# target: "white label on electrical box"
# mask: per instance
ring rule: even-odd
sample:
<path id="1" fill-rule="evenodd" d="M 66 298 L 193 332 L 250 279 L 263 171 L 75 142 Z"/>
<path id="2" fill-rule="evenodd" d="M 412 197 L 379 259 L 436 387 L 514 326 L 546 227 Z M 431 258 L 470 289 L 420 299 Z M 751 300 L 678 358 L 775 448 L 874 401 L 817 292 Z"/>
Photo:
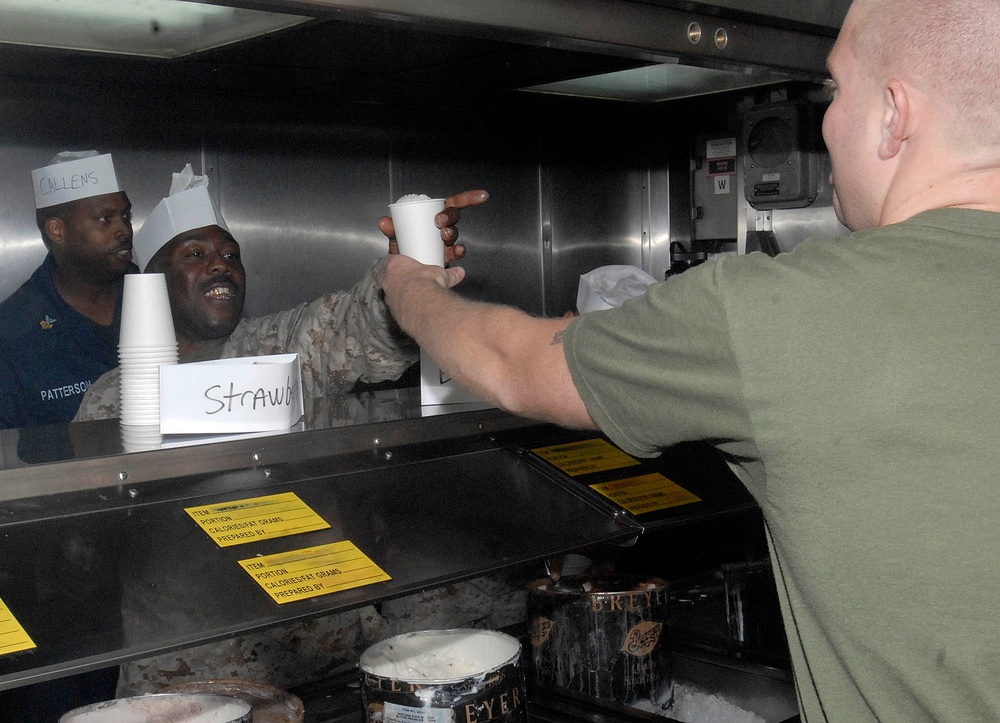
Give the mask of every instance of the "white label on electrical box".
<path id="1" fill-rule="evenodd" d="M 767 173 L 762 175 L 761 180 L 764 182 L 779 182 L 781 178 L 781 173 Z"/>
<path id="2" fill-rule="evenodd" d="M 383 723 L 452 723 L 452 710 L 444 708 L 419 708 L 384 702 Z"/>
<path id="3" fill-rule="evenodd" d="M 726 194 L 730 193 L 731 185 L 730 180 L 731 176 L 717 176 L 713 178 L 714 184 L 714 193 L 717 195 Z"/>
<path id="4" fill-rule="evenodd" d="M 732 157 L 736 157 L 736 137 L 728 138 L 713 139 L 706 142 L 706 159 Z"/>

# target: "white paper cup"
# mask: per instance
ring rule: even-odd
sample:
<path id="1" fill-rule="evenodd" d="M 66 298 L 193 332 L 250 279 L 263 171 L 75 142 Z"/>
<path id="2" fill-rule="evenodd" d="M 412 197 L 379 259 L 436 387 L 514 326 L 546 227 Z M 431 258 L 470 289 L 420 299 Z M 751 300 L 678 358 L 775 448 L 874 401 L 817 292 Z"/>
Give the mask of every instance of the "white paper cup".
<path id="1" fill-rule="evenodd" d="M 159 403 L 159 398 L 158 383 L 144 386 L 138 385 L 132 385 L 124 390 L 124 394 L 120 402 L 123 408 L 133 405 L 146 405 L 151 403 L 155 405 L 158 411 Z"/>
<path id="2" fill-rule="evenodd" d="M 145 404 L 151 402 L 155 403 L 158 408 L 159 400 L 158 382 L 144 385 L 140 384 L 133 384 L 123 388 L 124 393 L 120 403 L 124 406 L 131 404 Z"/>
<path id="3" fill-rule="evenodd" d="M 136 347 L 132 346 L 119 346 L 118 353 L 121 358 L 133 358 L 138 359 L 163 356 L 174 357 L 178 356 L 178 344 L 167 345 L 149 345 Z"/>
<path id="4" fill-rule="evenodd" d="M 155 403 L 158 409 L 159 403 L 159 394 L 158 383 L 154 383 L 142 384 L 134 383 L 122 389 L 123 394 L 120 401 L 123 406 L 131 404 L 141 403 L 145 404 L 150 402 Z"/>
<path id="5" fill-rule="evenodd" d="M 159 405 L 159 396 L 158 389 L 153 392 L 154 386 L 151 384 L 145 386 L 134 384 L 122 388 L 122 394 L 120 400 L 121 407 L 125 408 L 131 405 L 142 404 L 153 404 L 158 411 Z"/>
<path id="6" fill-rule="evenodd" d="M 151 397 L 153 400 L 158 402 L 159 392 L 159 383 L 158 380 L 154 382 L 127 382 L 122 388 L 125 393 L 121 401 L 127 403 L 140 399 L 143 401 L 149 401 Z"/>
<path id="7" fill-rule="evenodd" d="M 159 400 L 157 399 L 147 402 L 141 402 L 137 401 L 131 404 L 122 405 L 119 411 L 119 414 L 122 424 L 137 424 L 139 423 L 158 424 L 160 420 L 159 407 Z"/>
<path id="8" fill-rule="evenodd" d="M 153 353 L 144 354 L 133 352 L 126 353 L 122 352 L 119 353 L 119 361 L 122 366 L 129 365 L 138 366 L 168 364 L 173 364 L 177 363 L 178 356 L 176 351 L 171 352 Z"/>
<path id="9" fill-rule="evenodd" d="M 162 436 L 159 430 L 159 423 L 142 425 L 121 425 L 121 433 L 124 452 L 130 452 L 159 449 L 162 442 Z"/>
<path id="10" fill-rule="evenodd" d="M 172 365 L 177 363 L 176 356 L 172 358 L 152 359 L 139 361 L 121 358 L 119 360 L 119 365 L 124 373 L 140 372 L 144 372 L 150 369 L 158 371 L 159 366 L 164 365 Z"/>
<path id="11" fill-rule="evenodd" d="M 159 382 L 159 369 L 158 366 L 152 369 L 128 369 L 125 367 L 121 367 L 121 383 L 123 387 L 130 385 L 136 382 Z"/>
<path id="12" fill-rule="evenodd" d="M 150 410 L 136 409 L 123 409 L 121 412 L 121 426 L 148 425 L 159 425 L 159 414 L 148 411 Z"/>
<path id="13" fill-rule="evenodd" d="M 120 364 L 122 371 L 123 377 L 129 377 L 138 375 L 151 376 L 158 378 L 160 366 L 176 364 L 176 360 L 170 361 L 131 362 L 123 359 Z"/>
<path id="14" fill-rule="evenodd" d="M 146 403 L 144 407 L 138 402 L 133 405 L 122 406 L 119 411 L 121 423 L 124 425 L 144 423 L 151 424 L 159 424 L 160 417 L 158 400 Z"/>
<path id="15" fill-rule="evenodd" d="M 176 345 L 177 341 L 174 330 L 164 274 L 127 274 L 124 278 L 124 283 L 119 347 L 138 347 Z"/>
<path id="16" fill-rule="evenodd" d="M 123 415 L 119 424 L 123 427 L 138 426 L 151 426 L 159 424 L 159 415 L 137 415 L 128 416 L 128 419 Z"/>
<path id="17" fill-rule="evenodd" d="M 445 247 L 440 235 L 440 231 L 434 222 L 434 217 L 445 209 L 445 199 L 411 200 L 390 204 L 389 208 L 395 230 L 397 243 L 400 253 L 429 265 L 444 266 Z"/>

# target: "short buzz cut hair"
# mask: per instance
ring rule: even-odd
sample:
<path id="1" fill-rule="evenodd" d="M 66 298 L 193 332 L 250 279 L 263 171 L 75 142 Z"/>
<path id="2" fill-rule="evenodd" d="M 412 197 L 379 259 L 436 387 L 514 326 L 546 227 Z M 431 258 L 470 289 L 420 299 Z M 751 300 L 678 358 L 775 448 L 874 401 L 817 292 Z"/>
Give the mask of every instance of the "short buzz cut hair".
<path id="1" fill-rule="evenodd" d="M 996 158 L 1000 152 L 997 141 L 1000 131 L 1000 5 L 997 0 L 856 0 L 850 11 L 855 32 L 853 49 L 875 81 L 884 82 L 893 76 L 908 80 L 952 109 L 948 122 L 953 138 L 960 147 L 969 150 L 986 150 L 989 157 Z"/>
<path id="2" fill-rule="evenodd" d="M 67 216 L 72 215 L 76 201 L 70 201 L 60 204 L 36 209 L 36 223 L 45 245 L 47 249 L 51 248 L 53 243 L 46 230 L 47 221 L 52 218 L 57 218 L 65 220 Z"/>

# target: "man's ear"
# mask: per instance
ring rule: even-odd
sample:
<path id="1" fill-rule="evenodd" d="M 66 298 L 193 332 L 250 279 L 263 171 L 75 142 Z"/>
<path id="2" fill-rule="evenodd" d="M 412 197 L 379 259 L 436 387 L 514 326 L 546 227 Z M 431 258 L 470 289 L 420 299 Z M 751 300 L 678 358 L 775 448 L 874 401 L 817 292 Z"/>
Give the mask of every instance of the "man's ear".
<path id="1" fill-rule="evenodd" d="M 905 87 L 898 79 L 892 78 L 886 83 L 883 93 L 884 104 L 882 126 L 882 137 L 879 148 L 879 156 L 884 160 L 889 160 L 898 154 L 904 141 L 909 137 L 911 131 L 912 117 L 912 110 L 909 96 Z"/>
<path id="2" fill-rule="evenodd" d="M 46 219 L 44 226 L 46 235 L 53 243 L 60 244 L 65 240 L 67 229 L 67 224 L 63 219 L 54 216 Z"/>

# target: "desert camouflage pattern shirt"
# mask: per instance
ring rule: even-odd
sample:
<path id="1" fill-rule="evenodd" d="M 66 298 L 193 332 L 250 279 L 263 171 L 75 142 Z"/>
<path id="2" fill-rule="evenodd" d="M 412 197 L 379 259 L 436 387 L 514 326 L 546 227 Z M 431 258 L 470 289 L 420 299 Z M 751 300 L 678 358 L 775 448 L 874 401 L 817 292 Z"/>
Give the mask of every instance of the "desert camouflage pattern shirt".
<path id="1" fill-rule="evenodd" d="M 345 395 L 358 380 L 373 383 L 398 379 L 420 356 L 415 343 L 398 329 L 380 295 L 376 280 L 385 263 L 384 257 L 371 265 L 357 284 L 349 291 L 331 293 L 292 309 L 253 319 L 242 319 L 225 344 L 220 358 L 228 358 L 293 353 L 299 353 L 305 407 L 310 409 L 314 400 Z M 100 377 L 86 393 L 74 421 L 119 418 L 119 372 L 117 368 Z"/>

